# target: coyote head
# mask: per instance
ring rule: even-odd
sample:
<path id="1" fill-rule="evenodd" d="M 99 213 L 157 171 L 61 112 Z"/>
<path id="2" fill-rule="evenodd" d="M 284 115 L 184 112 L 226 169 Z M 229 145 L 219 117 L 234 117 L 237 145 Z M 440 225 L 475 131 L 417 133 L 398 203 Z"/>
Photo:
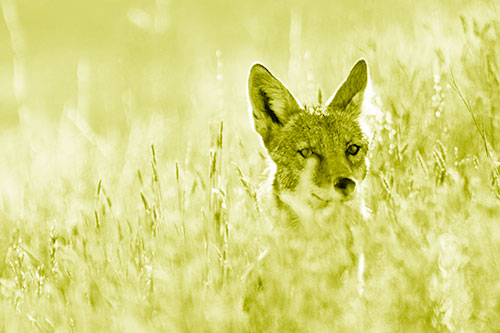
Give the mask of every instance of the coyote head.
<path id="1" fill-rule="evenodd" d="M 345 80 L 325 105 L 302 106 L 287 88 L 262 65 L 257 63 L 251 67 L 248 80 L 249 96 L 255 128 L 276 167 L 272 187 L 273 193 L 280 207 L 285 207 L 295 213 L 297 217 L 308 218 L 325 209 L 332 209 L 340 203 L 345 203 L 357 197 L 362 183 L 366 175 L 368 163 L 367 156 L 369 145 L 369 136 L 363 122 L 363 102 L 369 81 L 367 62 L 362 58 L 353 67 Z"/>

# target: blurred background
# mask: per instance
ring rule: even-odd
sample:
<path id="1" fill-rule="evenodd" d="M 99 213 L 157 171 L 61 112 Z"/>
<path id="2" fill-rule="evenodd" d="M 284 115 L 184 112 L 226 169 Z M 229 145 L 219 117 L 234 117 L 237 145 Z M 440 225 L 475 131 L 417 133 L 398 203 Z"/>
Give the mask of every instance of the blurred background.
<path id="1" fill-rule="evenodd" d="M 436 52 L 431 39 L 445 30 L 460 32 L 459 13 L 478 8 L 474 1 L 401 1 L 397 0 L 375 1 L 269 1 L 117 0 L 98 1 L 94 0 L 2 0 L 3 18 L 0 23 L 0 128 L 15 126 L 25 117 L 40 117 L 57 120 L 65 110 L 72 109 L 89 121 L 92 128 L 101 133 L 113 128 L 126 131 L 134 117 L 158 113 L 167 114 L 172 123 L 182 124 L 191 119 L 200 120 L 215 118 L 246 119 L 246 77 L 249 66 L 255 61 L 262 61 L 303 100 L 314 100 L 318 88 L 323 88 L 325 96 L 331 94 L 355 60 L 363 56 L 371 63 L 374 82 L 391 79 L 383 75 L 389 65 L 383 56 L 396 57 L 401 66 Z M 383 50 L 388 42 L 391 49 Z"/>
<path id="2" fill-rule="evenodd" d="M 207 331 L 353 331 L 406 331 L 411 332 L 500 331 L 500 266 L 496 259 L 500 250 L 500 163 L 500 114 L 500 4 L 498 0 L 275 1 L 113 0 L 0 0 L 0 259 L 0 331 L 196 331 L 205 326 Z M 316 102 L 320 88 L 326 101 L 360 57 L 366 57 L 382 117 L 375 118 L 376 134 L 367 181 L 366 202 L 375 214 L 359 237 L 366 255 L 366 297 L 360 299 L 356 274 L 332 248 L 330 237 L 297 235 L 299 242 L 276 236 L 255 198 L 265 177 L 266 155 L 248 115 L 247 76 L 252 62 L 261 61 L 305 104 Z M 246 313 L 246 301 L 254 302 L 256 313 Z M 328 326 L 336 318 L 341 326 Z"/>

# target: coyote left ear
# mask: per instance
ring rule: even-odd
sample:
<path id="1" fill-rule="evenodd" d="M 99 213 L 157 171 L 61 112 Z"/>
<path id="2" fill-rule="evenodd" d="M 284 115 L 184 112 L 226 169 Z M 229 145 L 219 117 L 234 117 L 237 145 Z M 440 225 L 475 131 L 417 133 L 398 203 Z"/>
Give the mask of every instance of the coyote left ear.
<path id="1" fill-rule="evenodd" d="M 275 77 L 271 73 L 268 69 L 261 64 L 255 63 L 250 70 L 248 81 L 249 100 L 252 107 L 252 116 L 256 131 L 261 135 L 264 145 L 268 147 L 269 142 L 274 133 L 288 121 L 292 115 L 301 110 L 301 106 L 289 90 Z"/>
<path id="2" fill-rule="evenodd" d="M 356 97 L 355 101 L 359 101 L 357 95 L 361 99 L 369 80 L 368 73 L 368 66 L 366 60 L 362 58 L 354 65 L 346 79 L 332 96 L 327 103 L 327 107 L 331 109 L 336 109 L 345 110 L 353 100 Z"/>

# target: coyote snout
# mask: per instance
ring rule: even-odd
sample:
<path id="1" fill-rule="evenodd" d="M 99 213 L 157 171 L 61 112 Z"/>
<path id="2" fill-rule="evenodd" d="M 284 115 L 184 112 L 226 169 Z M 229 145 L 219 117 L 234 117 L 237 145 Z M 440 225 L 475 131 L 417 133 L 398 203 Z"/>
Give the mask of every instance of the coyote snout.
<path id="1" fill-rule="evenodd" d="M 275 167 L 275 172 L 273 176 L 272 191 L 278 207 L 288 212 L 296 220 L 308 220 L 318 212 L 326 209 L 330 212 L 335 210 L 336 205 L 354 201 L 359 195 L 360 189 L 367 172 L 368 164 L 369 135 L 364 120 L 363 104 L 366 89 L 369 83 L 368 68 L 365 60 L 361 59 L 354 66 L 345 80 L 325 105 L 302 106 L 287 88 L 261 64 L 255 64 L 251 67 L 249 77 L 249 96 L 255 128 Z"/>

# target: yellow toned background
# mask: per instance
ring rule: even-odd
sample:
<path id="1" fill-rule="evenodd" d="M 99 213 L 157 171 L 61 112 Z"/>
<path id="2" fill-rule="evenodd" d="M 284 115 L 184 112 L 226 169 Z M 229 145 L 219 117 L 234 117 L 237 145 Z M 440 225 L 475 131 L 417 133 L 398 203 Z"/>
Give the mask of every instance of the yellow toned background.
<path id="1" fill-rule="evenodd" d="M 1 0 L 0 46 L 0 329 L 7 331 L 381 331 L 499 331 L 500 182 L 498 169 L 500 88 L 500 10 L 495 1 L 193 1 L 165 0 L 123 1 Z M 382 115 L 376 125 L 378 133 L 367 183 L 367 201 L 375 215 L 361 226 L 356 244 L 364 251 L 363 292 L 359 292 L 358 259 L 349 267 L 335 250 L 330 238 L 319 235 L 313 240 L 296 235 L 275 234 L 255 201 L 255 193 L 264 179 L 264 152 L 249 120 L 246 92 L 248 69 L 255 60 L 265 63 L 305 104 L 316 102 L 319 88 L 327 99 L 360 56 L 366 58 Z"/>

